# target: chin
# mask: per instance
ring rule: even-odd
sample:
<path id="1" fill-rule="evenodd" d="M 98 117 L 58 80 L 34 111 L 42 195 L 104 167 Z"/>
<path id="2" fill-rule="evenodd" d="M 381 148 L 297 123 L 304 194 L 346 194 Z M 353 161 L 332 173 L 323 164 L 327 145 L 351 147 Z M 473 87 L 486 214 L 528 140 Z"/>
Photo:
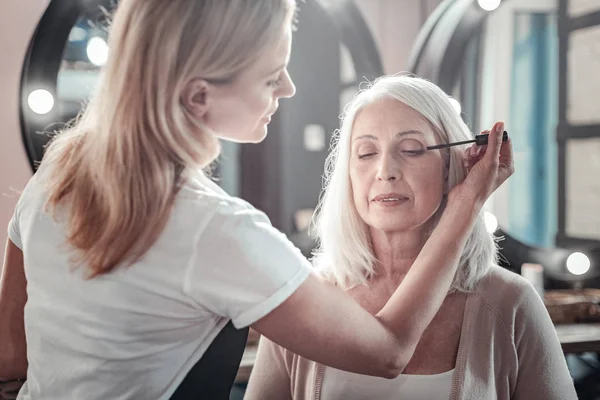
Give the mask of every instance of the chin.
<path id="1" fill-rule="evenodd" d="M 404 224 L 382 223 L 378 224 L 376 224 L 372 225 L 372 227 L 378 230 L 386 233 L 401 232 L 408 231 L 411 227 Z"/>
<path id="2" fill-rule="evenodd" d="M 408 220 L 407 218 L 381 217 L 371 219 L 368 225 L 375 229 L 388 233 L 409 231 L 419 227 L 419 226 L 423 224 L 413 220 Z"/>
<path id="3" fill-rule="evenodd" d="M 258 128 L 251 134 L 252 138 L 249 142 L 250 143 L 259 143 L 263 141 L 266 137 L 268 132 L 267 126 L 266 125 Z"/>
<path id="4" fill-rule="evenodd" d="M 266 138 L 267 134 L 267 125 L 265 124 L 259 123 L 252 131 L 248 132 L 245 138 L 244 143 L 251 143 L 256 144 L 260 143 Z"/>
<path id="5" fill-rule="evenodd" d="M 256 144 L 261 142 L 265 139 L 267 135 L 267 131 L 266 127 L 261 127 L 263 128 L 258 128 L 251 132 L 242 133 L 238 133 L 234 135 L 221 134 L 217 136 L 221 139 L 237 143 L 243 143 Z"/>

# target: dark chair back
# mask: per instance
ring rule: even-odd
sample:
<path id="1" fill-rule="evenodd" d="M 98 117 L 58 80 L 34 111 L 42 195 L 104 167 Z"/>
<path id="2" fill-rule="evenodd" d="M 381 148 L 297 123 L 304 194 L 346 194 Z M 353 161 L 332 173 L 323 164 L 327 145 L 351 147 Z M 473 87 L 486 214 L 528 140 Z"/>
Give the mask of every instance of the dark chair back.
<path id="1" fill-rule="evenodd" d="M 171 400 L 198 400 L 202 399 L 213 400 L 228 400 L 242 357 L 246 345 L 249 328 L 239 330 L 235 328 L 230 320 L 217 336 L 202 357 L 189 372 L 171 398 Z"/>

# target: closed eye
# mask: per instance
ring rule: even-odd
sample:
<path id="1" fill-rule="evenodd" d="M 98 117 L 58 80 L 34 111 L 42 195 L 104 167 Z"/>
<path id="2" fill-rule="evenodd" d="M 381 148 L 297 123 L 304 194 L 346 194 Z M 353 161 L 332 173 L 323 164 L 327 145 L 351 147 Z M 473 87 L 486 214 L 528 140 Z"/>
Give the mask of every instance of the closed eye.
<path id="1" fill-rule="evenodd" d="M 422 149 L 417 149 L 415 150 L 402 150 L 401 153 L 408 156 L 419 156 L 424 154 L 426 150 Z"/>
<path id="2" fill-rule="evenodd" d="M 359 154 L 358 157 L 360 159 L 370 158 L 371 157 L 377 154 L 378 153 L 373 152 L 371 153 Z"/>

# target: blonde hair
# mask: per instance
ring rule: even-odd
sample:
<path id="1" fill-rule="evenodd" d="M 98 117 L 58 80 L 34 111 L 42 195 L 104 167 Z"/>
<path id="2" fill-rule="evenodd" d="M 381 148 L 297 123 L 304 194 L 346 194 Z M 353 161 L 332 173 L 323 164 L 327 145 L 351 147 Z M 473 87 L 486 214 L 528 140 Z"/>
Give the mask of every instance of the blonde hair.
<path id="1" fill-rule="evenodd" d="M 372 250 L 369 229 L 360 217 L 353 203 L 349 174 L 350 140 L 354 121 L 360 109 L 382 98 L 393 98 L 411 107 L 425 117 L 433 127 L 441 143 L 447 143 L 471 139 L 472 133 L 452 106 L 448 96 L 436 85 L 426 80 L 409 76 L 384 76 L 376 80 L 358 93 L 346 107 L 342 119 L 341 128 L 333 136 L 331 150 L 326 162 L 323 190 L 314 220 L 318 239 L 318 244 L 313 261 L 317 270 L 330 281 L 341 287 L 346 288 L 366 283 L 369 277 L 376 275 L 377 260 Z M 482 212 L 477 218 L 461 256 L 459 266 L 450 291 L 470 291 L 497 261 L 496 244 L 492 235 L 487 231 Z M 462 163 L 462 153 L 465 147 L 456 146 L 445 150 L 442 154 L 448 168 L 448 190 L 464 180 L 467 172 Z M 445 201 L 436 215 L 442 213 Z"/>
<path id="2" fill-rule="evenodd" d="M 203 169 L 218 157 L 220 149 L 217 137 L 194 118 L 181 103 L 182 92 L 189 81 L 196 77 L 219 83 L 230 83 L 245 69 L 257 60 L 265 49 L 276 41 L 285 23 L 293 18 L 295 0 L 121 0 L 112 21 L 109 42 L 110 55 L 99 80 L 98 90 L 77 122 L 54 138 L 47 149 L 41 167 L 49 170 L 47 207 L 55 217 L 59 208 L 68 214 L 68 242 L 75 250 L 74 263 L 86 265 L 90 278 L 110 271 L 121 263 L 133 263 L 141 258 L 158 238 L 168 221 L 175 196 L 184 180 L 186 171 Z"/>

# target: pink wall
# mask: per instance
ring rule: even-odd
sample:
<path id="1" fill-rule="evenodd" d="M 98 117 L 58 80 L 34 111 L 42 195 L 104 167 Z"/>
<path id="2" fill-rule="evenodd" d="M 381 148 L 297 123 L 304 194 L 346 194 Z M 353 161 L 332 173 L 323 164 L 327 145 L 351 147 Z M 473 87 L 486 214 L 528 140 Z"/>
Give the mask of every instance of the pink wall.
<path id="1" fill-rule="evenodd" d="M 47 0 L 22 0 L 18 1 L 0 1 L 0 49 L 2 49 L 2 58 L 0 62 L 0 137 L 0 195 L 0 256 L 4 257 L 4 248 L 7 236 L 7 226 L 12 214 L 19 195 L 19 191 L 23 189 L 31 175 L 31 171 L 22 142 L 18 111 L 20 80 L 22 64 L 30 38 L 40 17 L 48 2 Z"/>
<path id="2" fill-rule="evenodd" d="M 374 37 L 384 65 L 384 73 L 389 74 L 407 71 L 407 64 L 413 44 L 419 32 L 427 17 L 442 0 L 354 0 L 361 11 Z"/>

